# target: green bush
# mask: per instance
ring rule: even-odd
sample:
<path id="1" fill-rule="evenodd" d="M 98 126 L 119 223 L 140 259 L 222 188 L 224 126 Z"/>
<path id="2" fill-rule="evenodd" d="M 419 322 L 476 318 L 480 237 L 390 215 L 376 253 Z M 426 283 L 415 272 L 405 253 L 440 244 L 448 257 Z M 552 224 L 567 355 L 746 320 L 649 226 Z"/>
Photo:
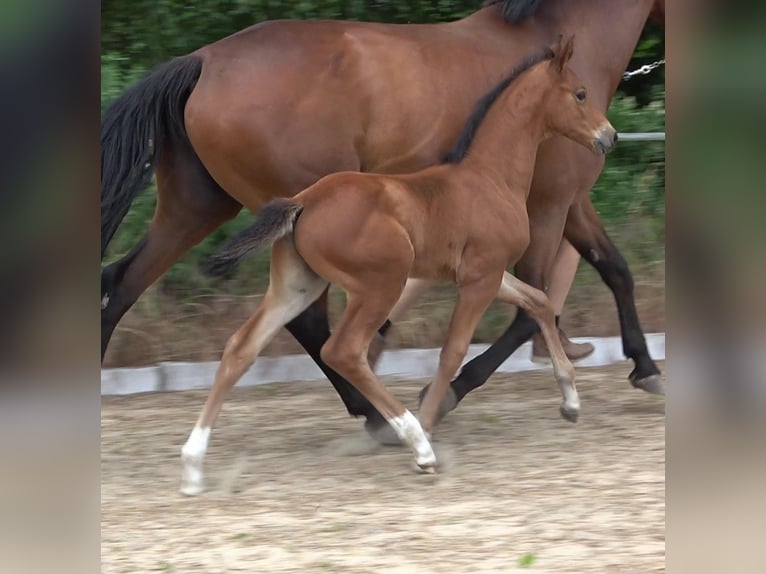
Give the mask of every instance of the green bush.
<path id="1" fill-rule="evenodd" d="M 661 259 L 657 252 L 664 253 L 665 187 L 665 142 L 621 141 L 607 157 L 606 165 L 591 193 L 592 200 L 610 234 L 632 260 L 649 261 Z M 613 100 L 608 115 L 610 121 L 620 133 L 665 131 L 664 91 L 658 89 L 649 105 L 640 107 L 632 97 L 618 97 Z"/>

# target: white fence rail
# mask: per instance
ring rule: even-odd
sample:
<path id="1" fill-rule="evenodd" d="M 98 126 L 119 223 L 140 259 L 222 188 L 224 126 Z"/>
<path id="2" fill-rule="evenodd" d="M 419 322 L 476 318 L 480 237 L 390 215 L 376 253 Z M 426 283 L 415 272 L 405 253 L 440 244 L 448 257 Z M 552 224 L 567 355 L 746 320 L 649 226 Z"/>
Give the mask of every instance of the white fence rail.
<path id="1" fill-rule="evenodd" d="M 619 141 L 665 141 L 665 132 L 637 132 L 635 133 L 619 133 Z"/>
<path id="2" fill-rule="evenodd" d="M 105 369 L 101 370 L 101 395 L 127 395 L 135 393 L 210 389 L 219 362 L 191 363 L 164 362 L 151 367 Z M 239 388 L 281 382 L 325 380 L 325 376 L 307 355 L 292 355 L 279 357 L 261 357 L 237 384 Z M 401 349 L 384 352 L 376 369 L 377 375 L 391 377 L 422 378 L 432 376 L 438 363 L 440 349 Z M 592 338 L 573 338 L 573 342 L 592 342 L 596 348 L 592 355 L 577 363 L 578 367 L 604 366 L 625 361 L 620 337 Z M 531 341 L 522 346 L 498 368 L 496 372 L 511 373 L 552 368 L 531 362 Z M 665 333 L 653 333 L 646 335 L 647 345 L 651 356 L 656 360 L 665 360 Z M 488 348 L 485 344 L 471 345 L 465 360 L 470 360 Z"/>

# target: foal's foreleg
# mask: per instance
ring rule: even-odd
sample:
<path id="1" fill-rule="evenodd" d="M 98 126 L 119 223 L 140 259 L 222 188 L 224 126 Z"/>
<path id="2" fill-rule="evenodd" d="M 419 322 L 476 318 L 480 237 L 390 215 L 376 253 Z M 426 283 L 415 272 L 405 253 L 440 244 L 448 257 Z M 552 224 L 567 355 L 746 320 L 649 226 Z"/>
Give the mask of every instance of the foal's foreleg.
<path id="1" fill-rule="evenodd" d="M 459 286 L 457 299 L 448 331 L 447 338 L 441 352 L 437 373 L 433 381 L 427 388 L 420 407 L 419 417 L 425 429 L 429 432 L 453 406 L 454 393 L 448 398 L 446 407 L 441 406 L 448 392 L 452 392 L 449 384 L 463 361 L 476 328 L 482 316 L 496 295 L 498 280 L 497 275 L 490 277 L 485 277 L 480 280 Z"/>
<path id="2" fill-rule="evenodd" d="M 572 422 L 576 422 L 579 414 L 580 406 L 579 398 L 575 384 L 575 374 L 574 369 L 562 346 L 555 323 L 555 311 L 546 295 L 541 291 L 532 287 L 510 274 L 505 272 L 497 298 L 502 301 L 515 305 L 525 310 L 537 323 L 539 327 L 551 353 L 554 375 L 563 396 L 560 411 L 563 417 Z"/>
<path id="3" fill-rule="evenodd" d="M 181 491 L 188 495 L 197 495 L 204 489 L 203 464 L 211 430 L 228 392 L 251 366 L 259 354 L 281 328 L 309 306 L 326 288 L 327 283 L 311 271 L 295 251 L 290 237 L 275 244 L 272 254 L 270 284 L 264 299 L 256 312 L 227 342 L 212 388 L 194 429 L 182 449 L 183 470 Z"/>

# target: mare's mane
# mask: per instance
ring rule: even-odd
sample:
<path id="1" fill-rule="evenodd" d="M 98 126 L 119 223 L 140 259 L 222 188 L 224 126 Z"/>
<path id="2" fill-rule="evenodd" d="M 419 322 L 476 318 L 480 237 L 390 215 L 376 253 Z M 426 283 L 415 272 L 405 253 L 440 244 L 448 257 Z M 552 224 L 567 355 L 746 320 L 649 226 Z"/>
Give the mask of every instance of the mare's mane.
<path id="1" fill-rule="evenodd" d="M 542 0 L 486 0 L 482 6 L 490 6 L 499 4 L 504 19 L 508 22 L 513 23 L 517 23 L 530 17 L 536 13 L 542 3 Z"/>

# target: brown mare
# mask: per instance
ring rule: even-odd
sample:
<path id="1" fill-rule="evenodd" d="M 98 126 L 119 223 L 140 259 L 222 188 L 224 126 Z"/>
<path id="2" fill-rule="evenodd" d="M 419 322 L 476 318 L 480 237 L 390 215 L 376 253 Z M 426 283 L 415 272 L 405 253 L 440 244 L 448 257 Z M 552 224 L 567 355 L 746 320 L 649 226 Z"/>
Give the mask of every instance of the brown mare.
<path id="1" fill-rule="evenodd" d="M 575 420 L 580 409 L 572 367 L 558 337 L 553 309 L 544 293 L 531 287 L 504 271 L 520 259 L 530 242 L 526 205 L 538 147 L 543 138 L 559 133 L 602 155 L 613 147 L 617 134 L 602 112 L 590 105 L 584 85 L 567 66 L 573 47 L 572 38 L 525 61 L 481 100 L 457 146 L 466 149 L 454 161 L 406 175 L 383 175 L 347 172 L 330 175 L 290 199 L 278 199 L 266 205 L 252 225 L 233 237 L 217 258 L 223 262 L 243 258 L 248 252 L 272 245 L 269 289 L 257 311 L 228 341 L 211 392 L 196 425 L 182 451 L 184 466 L 182 492 L 195 495 L 203 489 L 202 466 L 209 436 L 226 395 L 279 330 L 316 300 L 332 283 L 343 287 L 348 299 L 341 319 L 320 353 L 323 361 L 356 387 L 387 420 L 400 440 L 414 451 L 419 470 L 433 473 L 437 461 L 427 435 L 436 423 L 439 406 L 465 354 L 479 320 L 495 297 L 523 308 L 535 319 L 552 351 L 554 374 L 562 393 L 561 413 Z M 420 409 L 420 422 L 379 382 L 367 360 L 370 343 L 398 300 L 409 276 L 457 283 L 458 296 L 435 378 Z"/>
<path id="2" fill-rule="evenodd" d="M 123 258 L 105 268 L 102 274 L 102 357 L 116 324 L 141 294 L 192 246 L 245 207 L 255 212 L 274 198 L 292 196 L 327 174 L 345 170 L 406 174 L 438 163 L 454 143 L 476 100 L 539 45 L 550 45 L 559 33 L 577 33 L 578 50 L 570 65 L 587 86 L 593 106 L 605 111 L 652 10 L 662 13 L 662 0 L 505 0 L 484 7 L 464 19 L 445 24 L 403 25 L 331 21 L 267 21 L 162 65 L 117 99 L 104 115 L 102 129 L 102 255 L 135 196 L 145 187 L 156 167 L 158 199 L 156 214 L 145 237 Z M 595 268 L 616 296 L 625 354 L 636 363 L 629 380 L 640 389 L 657 390 L 660 372 L 648 353 L 634 304 L 632 279 L 626 263 L 608 237 L 587 194 L 603 167 L 603 160 L 562 137 L 555 137 L 541 144 L 528 203 L 531 244 L 514 269 L 521 280 L 543 290 L 563 234 Z M 325 294 L 286 326 L 327 375 L 352 416 L 365 416 L 367 430 L 390 429 L 388 423 L 362 395 L 320 360 L 320 349 L 329 336 Z M 503 360 L 537 330 L 534 321 L 522 310 L 501 339 L 486 352 L 467 364 L 452 384 L 451 406 L 484 382 Z"/>

